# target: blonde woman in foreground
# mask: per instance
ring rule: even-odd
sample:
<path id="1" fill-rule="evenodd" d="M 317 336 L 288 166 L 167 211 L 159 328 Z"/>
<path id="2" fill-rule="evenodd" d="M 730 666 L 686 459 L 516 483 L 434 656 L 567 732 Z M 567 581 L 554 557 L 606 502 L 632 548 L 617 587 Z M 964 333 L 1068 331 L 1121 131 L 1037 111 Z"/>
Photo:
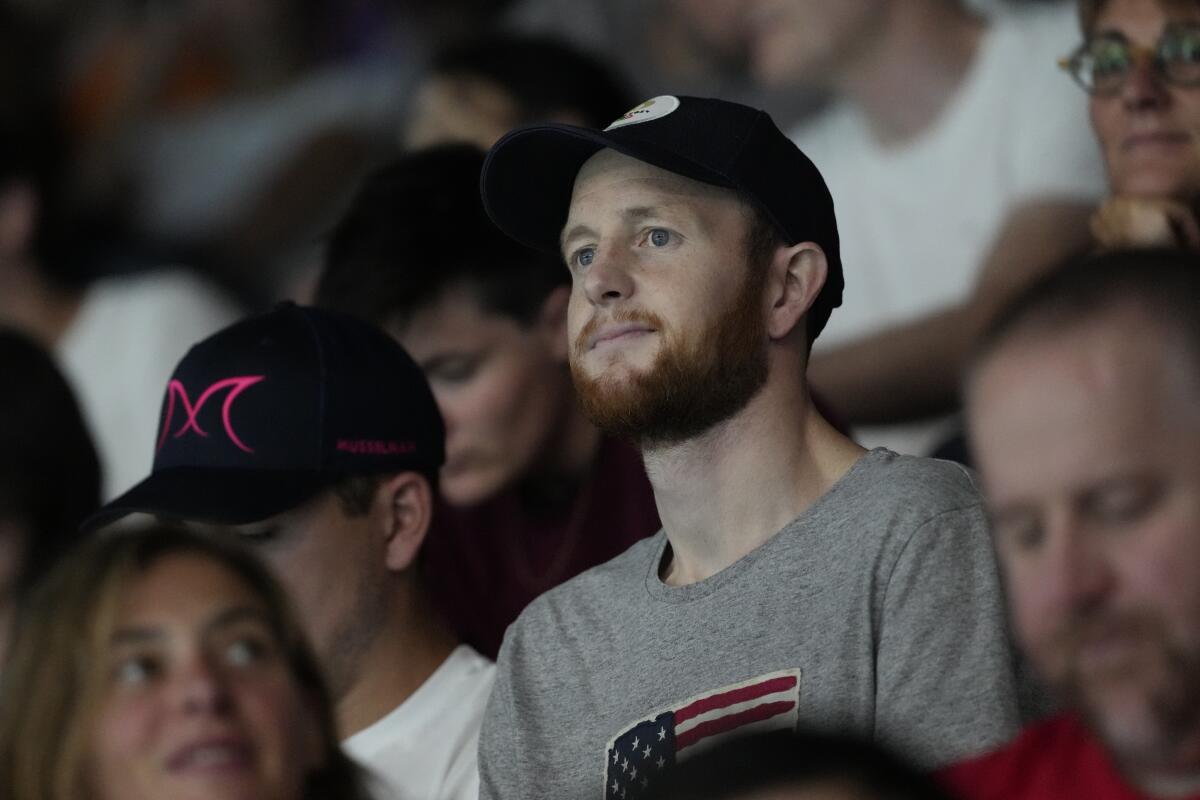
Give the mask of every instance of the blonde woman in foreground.
<path id="1" fill-rule="evenodd" d="M 19 626 L 0 688 L 0 797 L 6 800 L 185 800 L 367 800 L 359 770 L 340 752 L 324 682 L 281 589 L 252 555 L 230 542 L 158 529 L 92 540 L 59 566 L 36 592 Z"/>

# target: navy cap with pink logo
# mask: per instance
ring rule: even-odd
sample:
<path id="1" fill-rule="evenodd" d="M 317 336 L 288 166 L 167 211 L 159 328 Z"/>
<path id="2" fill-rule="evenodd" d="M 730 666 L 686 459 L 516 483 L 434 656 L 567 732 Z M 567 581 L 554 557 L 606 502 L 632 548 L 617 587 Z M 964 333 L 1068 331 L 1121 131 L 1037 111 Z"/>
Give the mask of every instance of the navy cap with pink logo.
<path id="1" fill-rule="evenodd" d="M 136 511 L 183 519 L 230 524 L 257 522 L 295 507 L 345 476 L 416 470 L 433 478 L 444 460 L 444 425 L 424 375 L 400 345 L 375 327 L 344 314 L 286 303 L 267 313 L 241 320 L 193 346 L 175 369 L 164 394 L 151 476 L 103 507 L 86 525 L 96 527 Z"/>

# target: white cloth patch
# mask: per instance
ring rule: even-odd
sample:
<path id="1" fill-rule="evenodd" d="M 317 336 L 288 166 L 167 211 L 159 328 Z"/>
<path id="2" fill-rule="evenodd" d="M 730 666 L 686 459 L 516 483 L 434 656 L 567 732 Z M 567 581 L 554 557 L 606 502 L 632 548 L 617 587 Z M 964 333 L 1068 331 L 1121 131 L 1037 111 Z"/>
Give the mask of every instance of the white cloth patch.
<path id="1" fill-rule="evenodd" d="M 620 118 L 608 126 L 605 130 L 610 130 L 624 126 L 646 122 L 664 117 L 675 111 L 681 104 L 677 97 L 669 95 L 663 95 L 649 99 L 627 112 Z"/>

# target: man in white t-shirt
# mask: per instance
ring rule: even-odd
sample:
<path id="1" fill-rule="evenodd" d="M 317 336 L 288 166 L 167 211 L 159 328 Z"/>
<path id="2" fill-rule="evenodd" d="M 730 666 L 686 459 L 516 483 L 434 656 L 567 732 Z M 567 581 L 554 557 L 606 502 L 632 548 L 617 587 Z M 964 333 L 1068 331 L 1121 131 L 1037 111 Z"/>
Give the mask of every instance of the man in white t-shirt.
<path id="1" fill-rule="evenodd" d="M 1070 8 L 1052 7 L 980 17 L 959 0 L 844 0 L 835 4 L 786 0 L 743 0 L 751 65 L 759 79 L 773 85 L 831 93 L 834 103 L 790 134 L 828 179 L 842 229 L 847 310 L 833 319 L 809 366 L 813 384 L 868 445 L 884 444 L 902 452 L 924 453 L 939 439 L 940 427 L 929 422 L 954 409 L 958 368 L 972 333 L 994 305 L 1058 259 L 1087 245 L 1087 218 L 1103 191 L 1103 171 L 1087 122 L 1084 98 L 1055 68 L 1055 61 L 1078 41 Z"/>
<path id="2" fill-rule="evenodd" d="M 376 327 L 335 312 L 284 304 L 269 313 L 243 320 L 196 344 L 176 367 L 163 401 L 153 470 L 149 477 L 103 508 L 90 524 L 100 525 L 131 512 L 151 513 L 219 534 L 236 534 L 256 547 L 288 588 L 323 665 L 336 703 L 337 724 L 347 750 L 380 779 L 379 800 L 474 800 L 478 793 L 476 749 L 483 709 L 491 689 L 494 665 L 457 640 L 431 607 L 416 566 L 431 519 L 439 469 L 444 459 L 444 426 L 423 373 L 401 347 Z"/>

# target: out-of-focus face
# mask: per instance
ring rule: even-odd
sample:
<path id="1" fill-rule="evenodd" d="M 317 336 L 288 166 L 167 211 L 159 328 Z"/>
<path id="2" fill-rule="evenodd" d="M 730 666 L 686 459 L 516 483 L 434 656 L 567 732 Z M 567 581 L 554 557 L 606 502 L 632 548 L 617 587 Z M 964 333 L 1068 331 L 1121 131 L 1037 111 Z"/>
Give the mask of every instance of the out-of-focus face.
<path id="1" fill-rule="evenodd" d="M 742 0 L 745 34 L 748 39 L 751 68 L 757 79 L 768 85 L 799 83 L 817 88 L 827 88 L 837 79 L 843 66 L 871 47 L 886 23 L 888 0 L 746 0 Z"/>
<path id="2" fill-rule="evenodd" d="M 547 314 L 526 326 L 505 315 L 484 310 L 469 288 L 452 288 L 434 303 L 417 312 L 405 327 L 391 331 L 424 371 L 446 424 L 446 461 L 440 475 L 442 495 L 453 505 L 479 504 L 527 476 L 545 459 L 551 458 L 565 418 L 575 401 L 566 364 L 565 332 L 560 315 Z"/>
<path id="3" fill-rule="evenodd" d="M 348 517 L 334 492 L 325 491 L 298 507 L 260 522 L 220 530 L 236 535 L 259 553 L 288 591 L 298 611 L 301 623 L 325 670 L 333 698 L 339 702 L 359 679 L 364 652 L 383 626 L 391 605 L 385 601 L 389 580 L 385 559 L 385 541 L 375 520 L 387 510 L 380 508 L 380 497 L 365 517 Z M 207 526 L 192 526 L 200 530 L 208 530 Z"/>
<path id="4" fill-rule="evenodd" d="M 191 554 L 165 557 L 138 579 L 121 602 L 112 638 L 106 646 L 102 667 L 104 687 L 87 739 L 83 779 L 94 797 L 104 800 L 300 800 L 307 772 L 320 765 L 320 736 L 307 699 L 294 679 L 264 605 L 236 575 L 208 558 Z"/>
<path id="5" fill-rule="evenodd" d="M 1091 96 L 1090 101 L 1091 121 L 1104 155 L 1111 188 L 1115 194 L 1189 199 L 1200 190 L 1200 87 L 1171 85 L 1164 80 L 1149 60 L 1144 60 L 1133 67 L 1120 92 L 1112 96 Z M 1200 23 L 1200 7 L 1187 8 L 1188 4 L 1163 4 L 1158 0 L 1110 0 L 1097 18 L 1092 35 L 1119 34 L 1135 45 L 1153 50 L 1170 22 Z"/>
<path id="6" fill-rule="evenodd" d="M 424 80 L 417 89 L 409 114 L 409 119 L 404 138 L 407 148 L 418 148 L 446 142 L 462 142 L 474 144 L 486 151 L 504 134 L 521 122 L 521 111 L 514 98 L 498 85 L 485 79 L 468 76 L 442 75 L 435 74 Z"/>
<path id="7" fill-rule="evenodd" d="M 1190 747 L 1196 765 L 1200 766 L 1200 377 L 1193 359 L 1144 313 L 1128 307 L 1044 336 L 1024 334 L 1002 345 L 970 378 L 967 397 L 972 442 L 993 518 L 997 548 L 1004 569 L 1019 641 L 1041 674 L 1073 708 L 1080 709 L 1129 769 L 1150 765 Z"/>
<path id="8" fill-rule="evenodd" d="M 577 175 L 561 246 L 573 281 L 568 317 L 572 372 L 585 409 L 601 427 L 640 438 L 645 442 L 682 440 L 701 433 L 741 409 L 766 380 L 767 341 L 761 277 L 766 267 L 751 272 L 747 267 L 746 242 L 750 212 L 732 193 L 691 180 L 605 149 L 588 160 Z"/>

